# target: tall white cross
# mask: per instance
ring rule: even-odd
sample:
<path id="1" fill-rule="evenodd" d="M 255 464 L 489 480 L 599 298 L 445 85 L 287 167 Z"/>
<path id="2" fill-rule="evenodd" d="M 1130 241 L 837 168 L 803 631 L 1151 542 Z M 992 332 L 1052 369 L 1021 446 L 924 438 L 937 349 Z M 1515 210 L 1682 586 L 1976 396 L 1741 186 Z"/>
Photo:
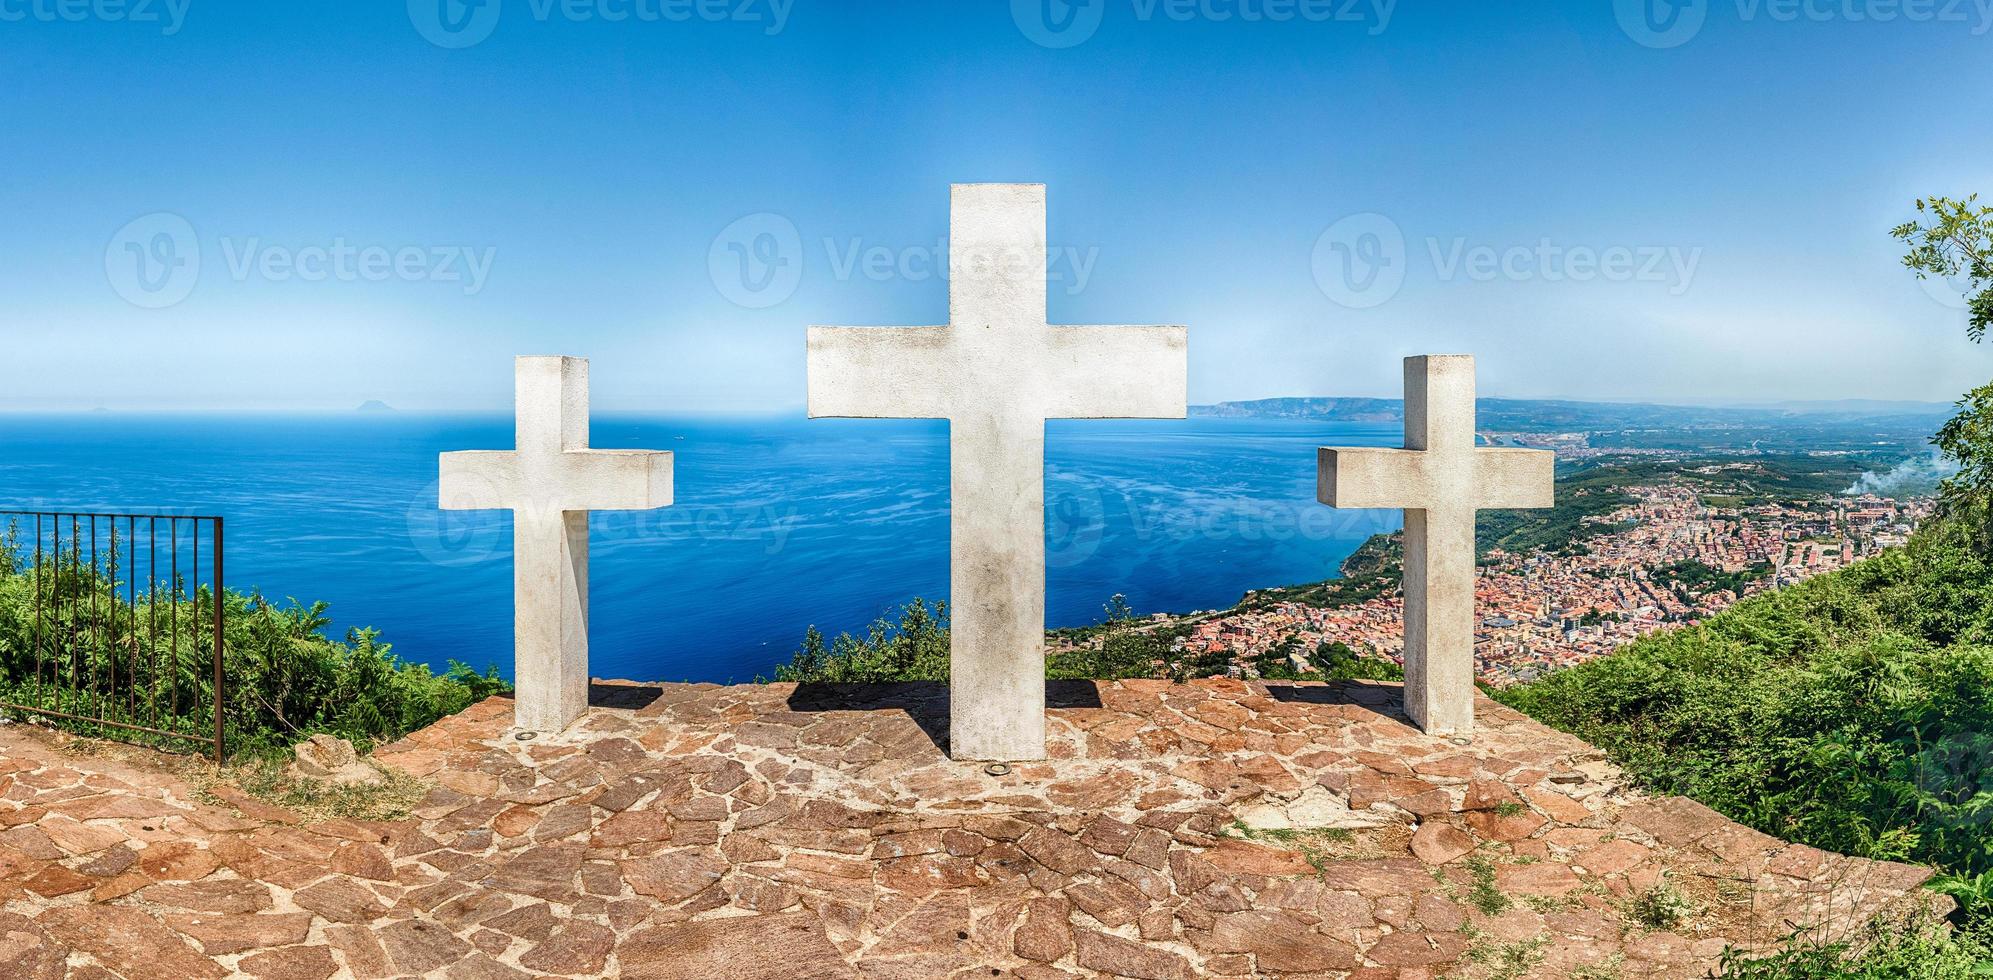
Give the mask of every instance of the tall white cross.
<path id="1" fill-rule="evenodd" d="M 574 357 L 524 356 L 516 360 L 516 450 L 441 453 L 440 507 L 447 510 L 512 509 L 515 523 L 515 725 L 530 731 L 559 732 L 586 711 L 588 692 L 588 523 L 591 510 L 645 510 L 672 504 L 673 457 L 671 452 L 590 450 L 588 360 Z"/>
<path id="2" fill-rule="evenodd" d="M 1407 713 L 1422 729 L 1434 733 L 1469 732 L 1473 727 L 1476 546 L 1476 510 L 1554 506 L 1554 452 L 1511 448 L 1476 448 L 1476 389 L 1473 357 L 1467 355 L 1427 355 L 1404 359 L 1404 449 L 1321 448 L 1318 457 L 1318 499 L 1328 506 L 1350 508 L 1403 508 L 1405 526 L 1403 559 L 1405 699 Z"/>
<path id="3" fill-rule="evenodd" d="M 1187 407 L 1187 330 L 1170 326 L 1095 327 L 1047 325 L 1046 195 L 1040 184 L 960 184 L 950 187 L 950 326 L 895 328 L 811 327 L 808 337 L 808 408 L 810 417 L 948 418 L 951 442 L 951 754 L 957 759 L 1024 760 L 1044 758 L 1044 514 L 1043 453 L 1047 418 L 1183 418 Z"/>

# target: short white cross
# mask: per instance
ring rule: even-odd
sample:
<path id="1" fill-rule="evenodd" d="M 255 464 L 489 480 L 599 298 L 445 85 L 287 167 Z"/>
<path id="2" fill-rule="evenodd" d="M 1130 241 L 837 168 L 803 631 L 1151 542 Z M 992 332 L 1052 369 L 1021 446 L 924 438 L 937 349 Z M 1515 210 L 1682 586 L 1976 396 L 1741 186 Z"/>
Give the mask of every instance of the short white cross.
<path id="1" fill-rule="evenodd" d="M 1044 758 L 1044 512 L 1043 453 L 1047 418 L 1183 418 L 1187 407 L 1187 330 L 1170 326 L 1095 327 L 1047 325 L 1046 197 L 1043 184 L 960 184 L 950 187 L 950 326 L 898 328 L 811 327 L 808 337 L 808 410 L 811 417 L 948 418 L 951 442 L 951 754 L 957 759 L 1026 760 Z"/>
<path id="2" fill-rule="evenodd" d="M 1318 457 L 1318 499 L 1325 505 L 1348 508 L 1403 508 L 1405 521 L 1403 570 L 1405 691 L 1406 712 L 1422 729 L 1434 733 L 1467 732 L 1473 728 L 1476 549 L 1475 517 L 1478 509 L 1553 507 L 1555 453 L 1537 450 L 1476 447 L 1476 389 L 1473 357 L 1466 355 L 1429 355 L 1404 359 L 1405 448 L 1321 448 Z"/>
<path id="3" fill-rule="evenodd" d="M 516 360 L 516 450 L 441 453 L 440 507 L 457 510 L 509 509 L 515 513 L 515 725 L 526 730 L 558 733 L 586 711 L 588 692 L 588 519 L 591 510 L 644 510 L 672 504 L 673 457 L 671 452 L 590 450 L 588 360 L 573 357 L 527 356 Z"/>

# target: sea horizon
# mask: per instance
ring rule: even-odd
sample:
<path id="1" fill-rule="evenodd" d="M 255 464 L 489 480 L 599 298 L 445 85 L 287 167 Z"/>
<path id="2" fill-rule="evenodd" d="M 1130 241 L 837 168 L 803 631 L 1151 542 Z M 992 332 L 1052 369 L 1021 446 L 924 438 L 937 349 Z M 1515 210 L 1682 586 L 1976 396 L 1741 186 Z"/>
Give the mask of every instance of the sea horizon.
<path id="1" fill-rule="evenodd" d="M 376 627 L 399 656 L 441 670 L 452 659 L 512 676 L 510 514 L 440 510 L 436 500 L 437 452 L 513 447 L 513 419 L 500 412 L 93 412 L 0 414 L 0 510 L 220 515 L 226 520 L 227 586 L 280 601 L 329 602 L 333 636 L 355 627 Z M 591 674 L 649 681 L 743 681 L 770 676 L 799 647 L 807 628 L 855 633 L 912 599 L 948 596 L 947 423 L 936 420 L 808 420 L 795 414 L 598 413 L 591 430 L 595 447 L 673 450 L 678 475 L 675 506 L 650 512 L 599 512 L 592 517 Z M 1335 511 L 1314 502 L 1314 447 L 1324 444 L 1397 445 L 1397 424 L 1193 418 L 1184 420 L 1055 420 L 1047 424 L 1047 624 L 1050 629 L 1098 622 L 1117 593 L 1142 614 L 1228 607 L 1249 590 L 1334 577 L 1342 560 L 1371 535 L 1399 527 L 1397 511 Z"/>

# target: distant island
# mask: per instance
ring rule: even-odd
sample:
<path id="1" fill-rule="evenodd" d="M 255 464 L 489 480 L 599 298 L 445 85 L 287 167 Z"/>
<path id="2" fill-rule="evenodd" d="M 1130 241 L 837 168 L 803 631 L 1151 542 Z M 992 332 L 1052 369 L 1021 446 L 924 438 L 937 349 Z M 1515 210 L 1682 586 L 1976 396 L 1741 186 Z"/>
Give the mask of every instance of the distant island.
<path id="1" fill-rule="evenodd" d="M 393 407 L 382 401 L 378 400 L 369 400 L 361 404 L 357 409 L 358 412 L 367 413 L 381 413 L 394 411 Z"/>

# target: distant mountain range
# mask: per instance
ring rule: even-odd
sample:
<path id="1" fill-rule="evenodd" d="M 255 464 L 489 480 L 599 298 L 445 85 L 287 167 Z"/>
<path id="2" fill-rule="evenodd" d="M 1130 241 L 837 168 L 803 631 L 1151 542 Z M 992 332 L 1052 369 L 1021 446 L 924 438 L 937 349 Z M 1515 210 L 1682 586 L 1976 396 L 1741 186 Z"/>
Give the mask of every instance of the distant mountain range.
<path id="1" fill-rule="evenodd" d="M 1885 421 L 1889 425 L 1935 426 L 1954 412 L 1951 406 L 1937 403 L 1857 400 L 1790 402 L 1746 406 L 1730 405 L 1694 406 L 1554 400 L 1484 398 L 1477 400 L 1478 428 L 1483 431 L 1604 431 L 1667 428 L 1733 428 Z M 1394 422 L 1403 418 L 1403 402 L 1398 399 L 1331 397 L 1298 397 L 1226 402 L 1190 407 L 1191 416 L 1243 418 L 1294 419 L 1352 422 Z"/>

